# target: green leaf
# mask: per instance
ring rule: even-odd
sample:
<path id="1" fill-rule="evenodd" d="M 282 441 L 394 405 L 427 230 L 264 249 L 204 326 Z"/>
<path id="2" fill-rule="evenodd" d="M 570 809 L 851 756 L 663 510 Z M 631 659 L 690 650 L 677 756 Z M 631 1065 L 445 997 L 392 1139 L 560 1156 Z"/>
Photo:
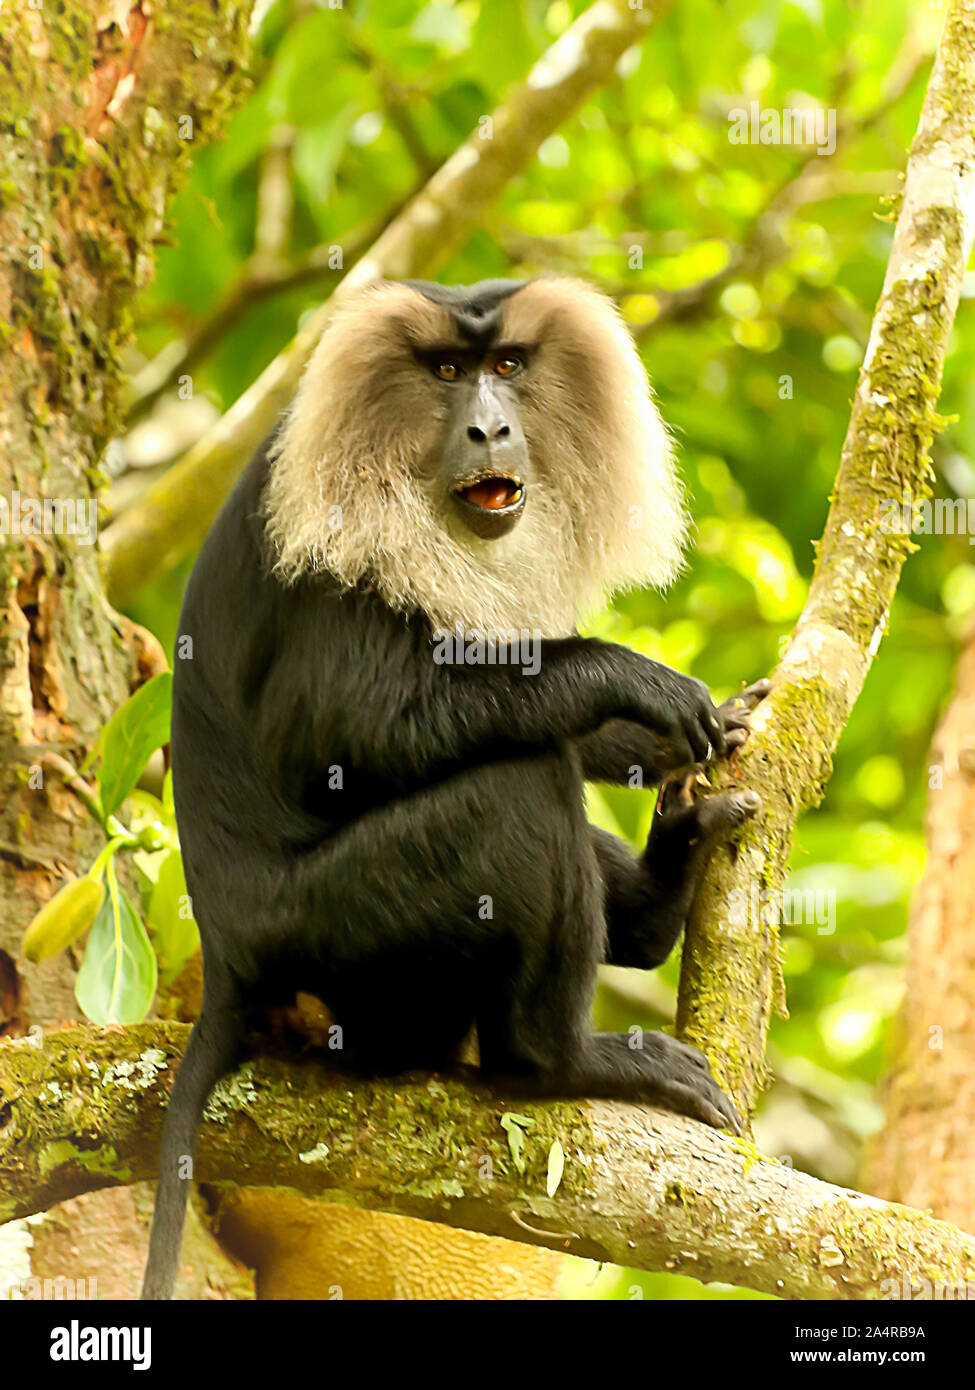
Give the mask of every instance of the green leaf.
<path id="1" fill-rule="evenodd" d="M 565 1160 L 564 1151 L 559 1140 L 555 1139 L 549 1149 L 546 1190 L 550 1198 L 554 1196 L 561 1182 L 564 1171 Z"/>
<path id="2" fill-rule="evenodd" d="M 535 1122 L 532 1118 L 512 1112 L 508 1112 L 501 1116 L 500 1122 L 507 1134 L 509 1147 L 514 1165 L 519 1174 L 525 1174 L 527 1164 L 524 1155 L 525 1136 L 524 1130 L 533 1126 Z"/>
<path id="3" fill-rule="evenodd" d="M 75 995 L 79 1006 L 91 1021 L 103 1025 L 111 1023 L 128 1024 L 142 1021 L 152 1003 L 157 985 L 157 968 L 156 957 L 143 924 L 117 880 L 113 866 L 109 864 L 107 871 L 108 892 L 89 934 L 84 960 L 76 980 Z"/>
<path id="4" fill-rule="evenodd" d="M 161 862 L 149 903 L 148 920 L 155 934 L 154 944 L 162 966 L 162 979 L 167 983 L 174 979 L 199 944 L 198 927 L 192 915 L 180 853 L 176 851 L 165 855 Z"/>
<path id="5" fill-rule="evenodd" d="M 166 671 L 154 677 L 144 685 L 114 714 L 105 727 L 93 752 L 101 752 L 101 765 L 97 780 L 102 807 L 106 817 L 114 812 L 134 788 L 151 754 L 169 741 L 172 693 L 172 673 Z"/>
<path id="6" fill-rule="evenodd" d="M 336 173 L 346 148 L 349 132 L 360 111 L 358 106 L 352 103 L 324 122 L 299 132 L 295 142 L 292 158 L 295 173 L 302 182 L 307 196 L 312 203 L 327 203 L 331 197 Z"/>
<path id="7" fill-rule="evenodd" d="M 173 788 L 172 769 L 168 768 L 165 774 L 162 791 L 162 806 L 170 824 L 175 824 L 175 813 Z"/>

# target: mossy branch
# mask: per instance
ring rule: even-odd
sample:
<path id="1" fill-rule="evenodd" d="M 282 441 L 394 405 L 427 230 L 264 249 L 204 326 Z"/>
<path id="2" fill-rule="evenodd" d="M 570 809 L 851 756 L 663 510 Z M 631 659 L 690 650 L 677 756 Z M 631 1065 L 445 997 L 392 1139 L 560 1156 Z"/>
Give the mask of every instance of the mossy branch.
<path id="1" fill-rule="evenodd" d="M 623 53 L 643 37 L 653 17 L 670 3 L 662 0 L 631 8 L 629 0 L 596 0 L 542 57 L 519 88 L 462 144 L 387 229 L 305 327 L 191 451 L 105 532 L 102 545 L 107 557 L 106 582 L 111 601 L 118 606 L 200 544 L 236 478 L 290 400 L 310 354 L 328 320 L 335 297 L 377 278 L 414 278 L 432 274 L 466 239 L 485 210 L 528 164 L 543 141 L 561 126 L 593 90 L 610 80 Z"/>
<path id="2" fill-rule="evenodd" d="M 752 719 L 753 737 L 723 781 L 744 781 L 763 796 L 763 808 L 734 850 L 717 853 L 687 931 L 678 1007 L 680 1034 L 708 1051 L 716 1070 L 743 1112 L 749 1112 L 765 1080 L 764 1043 L 771 1010 L 781 994 L 778 954 L 778 896 L 787 868 L 794 827 L 803 809 L 818 802 L 831 771 L 831 757 L 879 646 L 904 560 L 913 548 L 908 533 L 890 529 L 891 504 L 927 496 L 931 471 L 928 450 L 939 423 L 936 411 L 944 360 L 975 230 L 975 0 L 952 0 L 912 149 L 889 264 L 860 376 L 831 505 L 806 605 L 773 678 L 773 691 Z"/>
<path id="3" fill-rule="evenodd" d="M 457 1077 L 363 1082 L 339 1076 L 318 1062 L 265 1059 L 249 1063 L 219 1085 L 206 1110 L 195 1177 L 212 1184 L 284 1187 L 366 1209 L 402 1214 L 641 1269 L 685 1273 L 706 1281 L 724 1281 L 791 1298 L 865 1299 L 895 1296 L 921 1279 L 959 1285 L 975 1281 L 975 1238 L 921 1213 L 820 1182 L 760 1154 L 751 1146 L 685 1119 L 646 1107 L 590 1102 L 510 1103 Z M 154 1023 L 126 1029 L 75 1028 L 32 1039 L 0 1041 L 0 1221 L 28 1216 L 82 1192 L 151 1178 L 157 1174 L 160 1129 L 171 1083 L 190 1029 L 182 1024 Z M 513 1110 L 526 1119 L 520 1172 L 501 1117 Z M 565 1154 L 564 1176 L 553 1196 L 546 1195 L 547 1156 L 557 1139 Z"/>

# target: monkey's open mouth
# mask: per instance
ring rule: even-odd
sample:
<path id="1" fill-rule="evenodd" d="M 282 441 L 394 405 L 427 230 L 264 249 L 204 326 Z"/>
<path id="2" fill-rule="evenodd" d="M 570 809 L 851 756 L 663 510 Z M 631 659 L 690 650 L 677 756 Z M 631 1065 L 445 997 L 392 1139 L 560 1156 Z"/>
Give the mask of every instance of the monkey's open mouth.
<path id="1" fill-rule="evenodd" d="M 511 532 L 521 519 L 526 499 L 526 485 L 518 479 L 504 475 L 482 474 L 469 477 L 453 489 L 453 499 L 458 512 L 466 526 L 483 540 L 497 539 Z"/>
<path id="2" fill-rule="evenodd" d="M 524 500 L 524 486 L 515 479 L 502 476 L 491 476 L 478 479 L 472 483 L 457 489 L 457 495 L 469 505 L 489 512 L 502 512 L 519 506 Z"/>

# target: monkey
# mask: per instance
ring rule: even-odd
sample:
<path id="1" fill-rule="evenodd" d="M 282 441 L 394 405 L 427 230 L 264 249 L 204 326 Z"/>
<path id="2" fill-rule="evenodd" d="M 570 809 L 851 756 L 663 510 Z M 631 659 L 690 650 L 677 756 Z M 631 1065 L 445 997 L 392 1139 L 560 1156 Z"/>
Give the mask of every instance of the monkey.
<path id="1" fill-rule="evenodd" d="M 578 633 L 581 618 L 621 587 L 669 584 L 681 567 L 687 515 L 670 442 L 631 335 L 610 299 L 580 280 L 556 276 L 449 287 L 425 281 L 376 282 L 338 301 L 283 420 L 248 465 L 205 540 L 185 592 L 175 670 L 171 747 L 177 825 L 204 958 L 204 999 L 168 1102 L 143 1298 L 171 1297 L 187 1197 L 180 1163 L 192 1154 L 205 1102 L 218 1079 L 234 1067 L 264 1008 L 292 1002 L 297 989 L 320 999 L 342 1029 L 341 1069 L 378 1076 L 441 1067 L 474 1026 L 485 1078 L 536 1097 L 600 1096 L 656 1103 L 713 1126 L 740 1130 L 741 1120 L 701 1053 L 664 1033 L 596 1034 L 588 1021 L 600 961 L 651 969 L 674 949 L 715 842 L 757 812 L 760 798 L 748 789 L 688 798 L 694 769 L 739 747 L 767 681 L 716 708 L 705 685 L 621 645 Z M 635 769 L 663 790 L 641 855 L 586 820 L 584 781 L 628 784 Z M 474 659 L 435 660 L 435 644 L 444 633 L 479 633 Z M 518 666 L 518 640 L 526 631 L 538 638 L 537 666 Z"/>

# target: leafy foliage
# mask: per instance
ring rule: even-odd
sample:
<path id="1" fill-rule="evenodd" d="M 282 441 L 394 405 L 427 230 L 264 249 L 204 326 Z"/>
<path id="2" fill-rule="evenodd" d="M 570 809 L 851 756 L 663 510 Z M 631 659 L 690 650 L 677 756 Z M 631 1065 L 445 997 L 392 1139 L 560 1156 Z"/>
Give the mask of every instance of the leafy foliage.
<path id="1" fill-rule="evenodd" d="M 118 883 L 113 865 L 109 863 L 107 870 L 109 888 L 89 934 L 84 958 L 76 980 L 76 999 L 87 1017 L 99 1024 L 139 1022 L 144 1018 L 153 1001 L 157 982 L 156 958 L 142 922 L 124 890 Z"/>
<path id="2" fill-rule="evenodd" d="M 97 782 L 102 811 L 109 817 L 133 790 L 150 755 L 169 740 L 172 693 L 172 676 L 168 671 L 154 677 L 141 687 L 109 720 L 87 761 L 92 762 L 99 754 L 101 759 Z"/>
<path id="3" fill-rule="evenodd" d="M 171 775 L 166 773 L 162 799 L 135 787 L 151 754 L 170 740 L 172 673 L 165 672 L 144 683 L 109 720 L 88 761 L 100 758 L 93 809 L 108 841 L 85 877 L 70 881 L 40 910 L 26 930 L 23 947 L 27 959 L 40 961 L 70 947 L 88 933 L 84 956 L 76 981 L 76 998 L 84 1014 L 97 1024 L 141 1022 L 153 1005 L 158 981 L 171 982 L 199 946 L 199 936 L 185 882 L 175 820 Z M 132 875 L 140 887 L 137 906 L 117 878 L 116 855 L 132 854 Z M 128 801 L 128 828 L 113 814 Z"/>

